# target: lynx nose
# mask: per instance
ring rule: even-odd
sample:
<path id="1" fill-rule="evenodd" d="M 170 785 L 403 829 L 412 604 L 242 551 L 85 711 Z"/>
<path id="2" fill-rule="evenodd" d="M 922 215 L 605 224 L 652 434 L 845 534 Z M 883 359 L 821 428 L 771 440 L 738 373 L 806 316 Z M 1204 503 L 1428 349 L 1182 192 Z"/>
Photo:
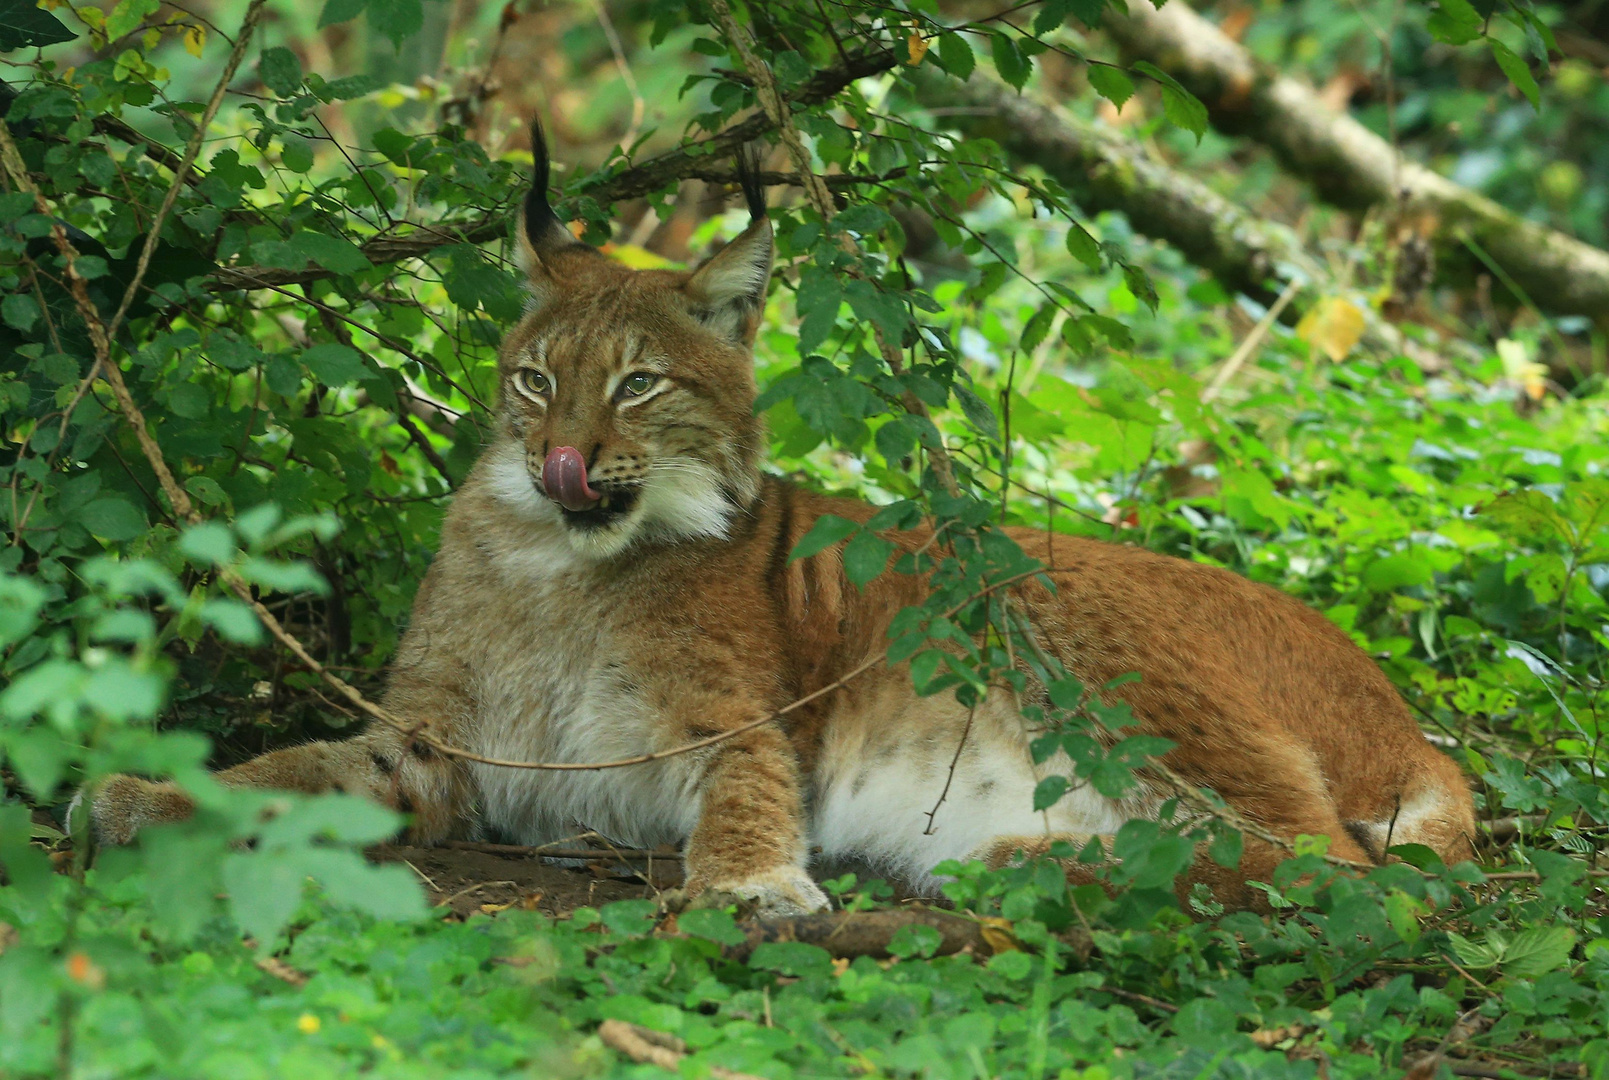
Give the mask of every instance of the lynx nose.
<path id="1" fill-rule="evenodd" d="M 602 494 L 588 486 L 585 459 L 576 448 L 565 446 L 553 449 L 545 459 L 542 470 L 542 484 L 548 496 L 570 511 L 581 511 L 593 508 L 602 498 Z"/>

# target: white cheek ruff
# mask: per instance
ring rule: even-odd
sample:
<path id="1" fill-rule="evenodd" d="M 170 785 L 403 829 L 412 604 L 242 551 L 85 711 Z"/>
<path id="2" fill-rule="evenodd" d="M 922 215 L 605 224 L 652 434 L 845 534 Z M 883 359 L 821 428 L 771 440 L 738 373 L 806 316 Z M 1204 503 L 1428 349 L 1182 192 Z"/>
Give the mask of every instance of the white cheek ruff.
<path id="1" fill-rule="evenodd" d="M 528 520 L 552 523 L 560 522 L 560 510 L 538 490 L 526 464 L 523 448 L 517 443 L 510 441 L 487 451 L 489 489 L 498 502 Z"/>
<path id="2" fill-rule="evenodd" d="M 654 464 L 650 470 L 635 517 L 643 530 L 661 539 L 726 538 L 731 520 L 736 508 L 722 490 L 719 473 L 707 464 L 689 459 L 667 459 Z"/>

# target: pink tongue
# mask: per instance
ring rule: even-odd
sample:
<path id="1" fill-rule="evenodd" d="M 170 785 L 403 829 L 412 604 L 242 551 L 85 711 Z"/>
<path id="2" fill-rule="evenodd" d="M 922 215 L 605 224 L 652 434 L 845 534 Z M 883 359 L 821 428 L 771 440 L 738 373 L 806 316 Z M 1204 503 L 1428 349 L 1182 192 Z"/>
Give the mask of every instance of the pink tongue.
<path id="1" fill-rule="evenodd" d="M 601 500 L 601 494 L 588 485 L 585 460 L 579 451 L 572 447 L 560 447 L 551 451 L 545 460 L 542 471 L 542 482 L 547 494 L 570 511 L 589 510 Z"/>

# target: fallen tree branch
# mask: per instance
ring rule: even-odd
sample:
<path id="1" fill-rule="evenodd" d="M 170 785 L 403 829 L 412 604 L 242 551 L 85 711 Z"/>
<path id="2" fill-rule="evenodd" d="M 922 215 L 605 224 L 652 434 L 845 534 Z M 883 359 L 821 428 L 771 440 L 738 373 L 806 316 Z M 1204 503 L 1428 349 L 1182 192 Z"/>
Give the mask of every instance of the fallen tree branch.
<path id="1" fill-rule="evenodd" d="M 1475 238 L 1539 306 L 1554 312 L 1609 319 L 1609 253 L 1527 219 L 1423 166 L 1402 158 L 1391 144 L 1348 115 L 1331 110 L 1312 87 L 1254 59 L 1246 49 L 1179 0 L 1157 9 L 1147 0 L 1133 0 L 1127 18 L 1108 11 L 1103 26 L 1126 53 L 1153 62 L 1171 74 L 1206 104 L 1212 124 L 1226 133 L 1248 137 L 1269 147 L 1288 170 L 1310 181 L 1321 196 L 1339 206 L 1358 209 L 1397 201 L 1434 216 L 1436 249 L 1444 264 L 1477 270 L 1460 238 L 1461 231 Z"/>
<path id="2" fill-rule="evenodd" d="M 745 935 L 745 942 L 724 947 L 723 954 L 730 959 L 744 961 L 763 943 L 795 942 L 820 946 L 839 959 L 866 956 L 880 959 L 890 957 L 888 949 L 898 931 L 911 926 L 927 927 L 938 932 L 941 940 L 933 955 L 950 955 L 970 949 L 985 957 L 996 951 L 985 935 L 985 926 L 975 919 L 925 907 L 913 906 L 895 909 L 852 912 L 839 911 L 797 916 L 751 920 L 738 925 Z"/>

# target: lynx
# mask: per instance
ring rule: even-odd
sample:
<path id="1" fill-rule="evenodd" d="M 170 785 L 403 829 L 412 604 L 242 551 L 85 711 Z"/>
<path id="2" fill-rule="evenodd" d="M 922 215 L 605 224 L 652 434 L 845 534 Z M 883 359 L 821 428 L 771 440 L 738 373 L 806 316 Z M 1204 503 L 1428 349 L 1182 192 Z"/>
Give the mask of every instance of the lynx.
<path id="1" fill-rule="evenodd" d="M 534 305 L 502 344 L 497 434 L 457 494 L 388 680 L 383 706 L 446 744 L 498 759 L 596 763 L 717 737 L 835 682 L 885 649 L 891 616 L 925 596 L 922 576 L 885 573 L 861 589 L 847 581 L 838 546 L 792 562 L 789 553 L 824 513 L 866 522 L 873 506 L 817 494 L 763 473 L 752 350 L 771 272 L 772 233 L 758 181 L 745 183 L 750 225 L 697 271 L 631 270 L 575 239 L 548 206 L 548 154 L 538 128 L 521 238 Z M 810 868 L 856 863 L 919 892 L 934 890 L 940 861 L 978 857 L 995 864 L 1112 834 L 1129 818 L 1155 818 L 1172 791 L 1152 778 L 1118 800 L 1079 786 L 1046 812 L 1033 811 L 1034 786 L 1059 763 L 1033 764 L 1019 706 L 998 693 L 970 713 L 949 695 L 917 696 L 907 667 L 878 665 L 786 716 L 690 752 L 619 770 L 534 772 L 450 758 L 382 723 L 344 742 L 314 742 L 266 754 L 217 775 L 225 785 L 364 793 L 407 814 L 413 843 L 495 835 L 532 845 L 591 829 L 633 847 L 684 844 L 687 893 L 746 897 L 766 914 L 810 912 L 828 904 Z M 1110 694 L 1127 701 L 1142 730 L 1174 742 L 1164 762 L 1275 836 L 1328 835 L 1330 853 L 1361 863 L 1384 861 L 1388 844 L 1422 843 L 1450 862 L 1471 855 L 1473 802 L 1457 766 L 1426 741 L 1389 681 L 1339 628 L 1289 596 L 1224 571 L 1126 546 L 1030 530 L 1010 531 L 1023 550 L 1047 564 L 1055 589 L 1027 580 L 1013 590 L 1049 650 L 1089 687 L 1139 673 Z M 186 817 L 193 805 L 175 786 L 119 775 L 100 788 L 90 815 L 103 842 L 128 843 L 141 828 Z M 1201 855 L 1176 888 L 1205 884 L 1225 906 L 1256 906 L 1264 895 L 1245 883 L 1267 879 L 1287 849 L 1249 836 L 1236 870 Z M 916 531 L 889 537 L 908 552 L 930 538 Z M 1095 867 L 1067 859 L 1070 877 L 1090 881 Z M 947 797 L 929 822 L 954 761 Z"/>

